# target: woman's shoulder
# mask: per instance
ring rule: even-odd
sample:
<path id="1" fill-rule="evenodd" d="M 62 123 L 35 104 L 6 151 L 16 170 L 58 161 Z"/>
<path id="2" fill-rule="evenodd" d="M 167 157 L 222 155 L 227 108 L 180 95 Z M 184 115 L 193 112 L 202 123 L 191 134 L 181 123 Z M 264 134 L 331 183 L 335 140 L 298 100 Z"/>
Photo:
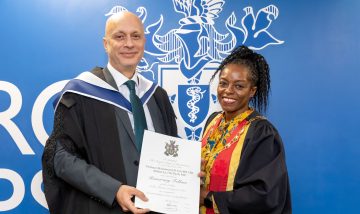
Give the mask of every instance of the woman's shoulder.
<path id="1" fill-rule="evenodd" d="M 254 111 L 247 119 L 250 123 L 250 129 L 255 132 L 273 132 L 274 134 L 278 134 L 278 131 L 274 125 L 264 116 L 258 112 L 256 111 Z"/>
<path id="2" fill-rule="evenodd" d="M 245 139 L 245 143 L 244 147 L 246 147 L 254 149 L 262 147 L 269 151 L 271 150 L 278 151 L 283 150 L 282 141 L 282 139 L 278 131 L 274 125 L 266 118 L 266 117 L 263 116 L 259 117 L 254 117 L 253 121 L 251 121 L 250 125 L 247 132 Z"/>

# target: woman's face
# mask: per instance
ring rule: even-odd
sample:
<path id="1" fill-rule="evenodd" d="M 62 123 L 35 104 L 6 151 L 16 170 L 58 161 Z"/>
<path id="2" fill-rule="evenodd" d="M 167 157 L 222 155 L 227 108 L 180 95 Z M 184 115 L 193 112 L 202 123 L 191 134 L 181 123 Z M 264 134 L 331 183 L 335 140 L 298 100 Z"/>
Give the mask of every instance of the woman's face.
<path id="1" fill-rule="evenodd" d="M 248 105 L 250 100 L 254 95 L 256 91 L 256 87 L 251 84 L 250 78 L 250 73 L 249 69 L 245 65 L 233 64 L 227 64 L 224 68 L 220 73 L 219 79 L 219 83 L 217 89 L 217 94 L 219 102 L 224 112 L 225 112 L 226 120 L 230 120 L 239 114 L 244 112 L 244 111 L 248 110 Z"/>

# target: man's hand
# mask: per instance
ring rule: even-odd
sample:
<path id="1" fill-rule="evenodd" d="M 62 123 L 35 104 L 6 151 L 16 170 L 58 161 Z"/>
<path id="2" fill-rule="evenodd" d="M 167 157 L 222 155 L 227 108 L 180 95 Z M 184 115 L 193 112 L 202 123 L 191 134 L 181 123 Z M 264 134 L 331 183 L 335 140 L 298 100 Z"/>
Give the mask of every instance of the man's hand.
<path id="1" fill-rule="evenodd" d="M 134 204 L 131 199 L 135 196 L 139 198 L 144 201 L 148 201 L 144 193 L 135 188 L 131 186 L 125 185 L 121 185 L 116 195 L 116 199 L 121 208 L 126 212 L 130 211 L 137 214 L 137 213 L 141 214 L 142 213 L 146 213 L 150 211 L 149 209 L 142 209 L 136 208 Z"/>

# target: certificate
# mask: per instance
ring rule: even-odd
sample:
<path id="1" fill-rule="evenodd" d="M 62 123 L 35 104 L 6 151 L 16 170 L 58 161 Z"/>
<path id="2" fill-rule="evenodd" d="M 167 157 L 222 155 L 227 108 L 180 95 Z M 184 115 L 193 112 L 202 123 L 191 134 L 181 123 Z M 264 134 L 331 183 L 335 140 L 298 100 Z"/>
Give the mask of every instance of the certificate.
<path id="1" fill-rule="evenodd" d="M 148 208 L 153 211 L 162 213 L 173 214 L 199 214 L 199 208 L 200 178 L 197 176 L 200 171 L 201 159 L 201 143 L 196 141 L 191 141 L 173 137 L 152 132 L 145 130 L 142 147 L 136 188 L 143 192 L 149 200 L 145 202 L 135 197 L 135 206 L 141 208 Z"/>

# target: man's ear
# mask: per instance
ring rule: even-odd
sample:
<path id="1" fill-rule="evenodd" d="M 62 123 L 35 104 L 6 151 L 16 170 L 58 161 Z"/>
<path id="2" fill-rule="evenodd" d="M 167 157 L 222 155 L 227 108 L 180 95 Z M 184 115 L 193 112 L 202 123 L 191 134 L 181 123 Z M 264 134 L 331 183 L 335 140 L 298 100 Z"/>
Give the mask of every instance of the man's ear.
<path id="1" fill-rule="evenodd" d="M 108 52 L 107 49 L 107 45 L 108 43 L 106 37 L 103 37 L 103 43 L 106 54 Z"/>

